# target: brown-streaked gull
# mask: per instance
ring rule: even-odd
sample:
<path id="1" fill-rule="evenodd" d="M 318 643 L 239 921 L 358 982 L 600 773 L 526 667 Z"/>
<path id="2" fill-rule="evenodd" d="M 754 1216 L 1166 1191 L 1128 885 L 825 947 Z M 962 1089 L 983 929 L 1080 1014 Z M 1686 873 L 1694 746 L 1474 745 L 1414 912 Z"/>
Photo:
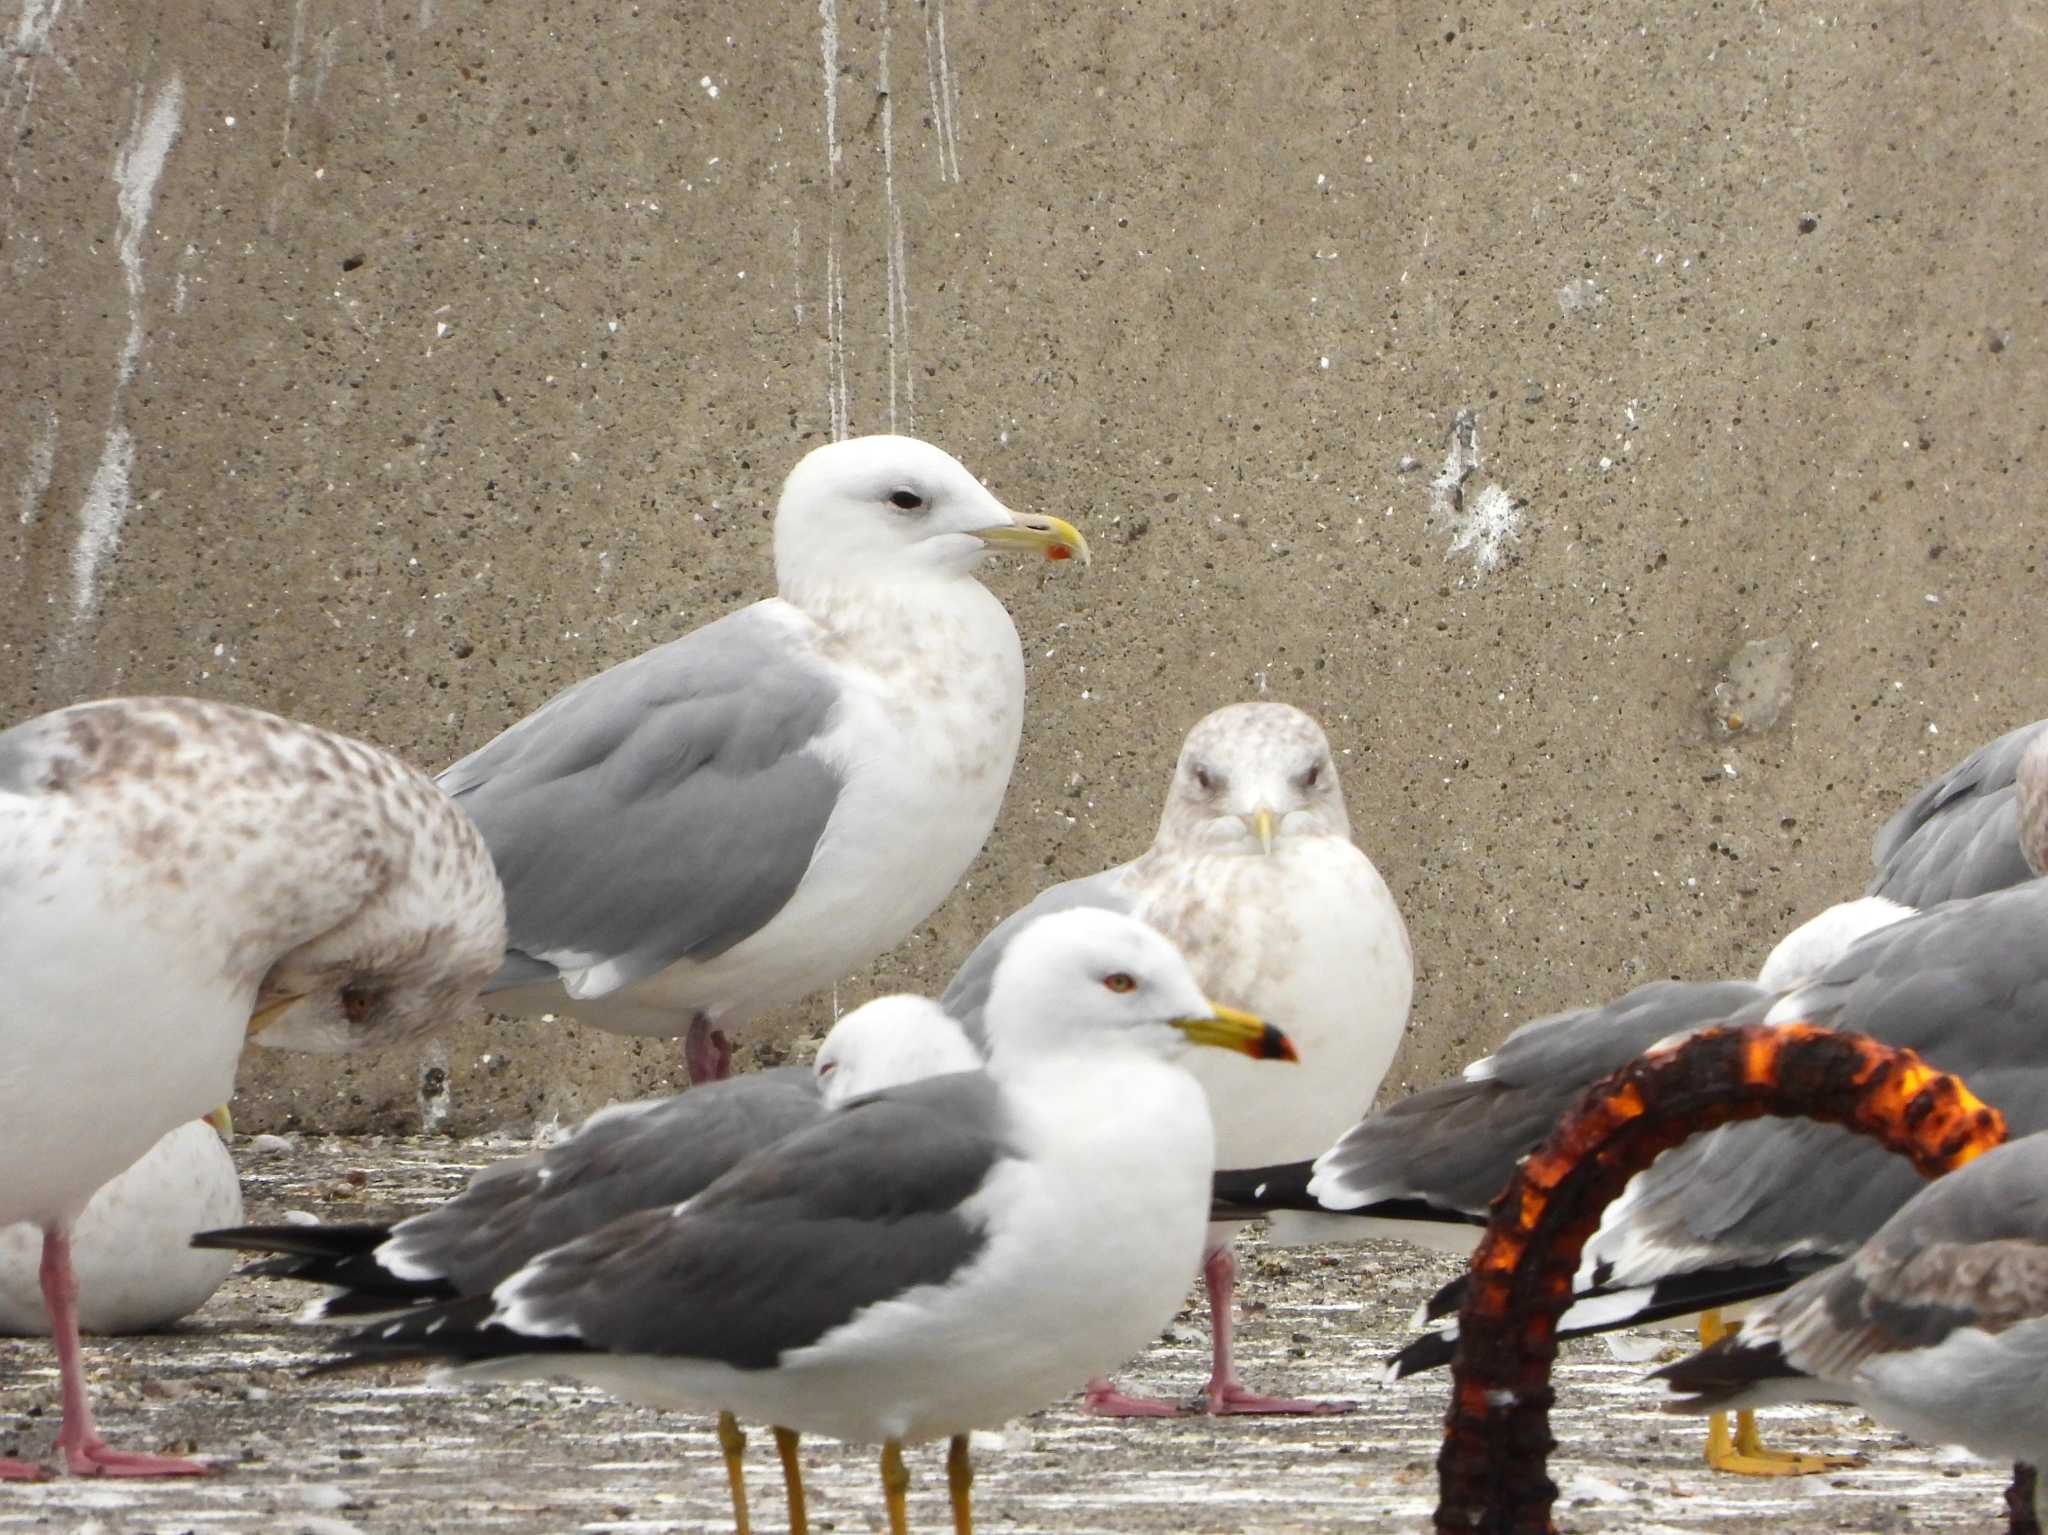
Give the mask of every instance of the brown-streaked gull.
<path id="1" fill-rule="evenodd" d="M 189 1245 L 194 1233 L 242 1218 L 243 1207 L 238 1174 L 222 1137 L 229 1123 L 224 1109 L 206 1119 L 190 1121 L 166 1133 L 140 1159 L 95 1192 L 71 1230 L 71 1251 L 78 1288 L 78 1323 L 82 1333 L 107 1335 L 149 1332 L 170 1326 L 203 1306 L 231 1270 L 232 1260 L 222 1255 L 195 1251 Z M 47 1336 L 52 1329 L 39 1278 L 42 1232 L 29 1222 L 0 1229 L 0 1335 Z"/>
<path id="2" fill-rule="evenodd" d="M 254 710 L 186 698 L 129 698 L 74 705 L 0 732 L 0 970 L 10 985 L 0 1033 L 0 1222 L 34 1221 L 44 1232 L 40 1276 L 61 1369 L 63 1414 L 57 1445 L 71 1473 L 137 1476 L 201 1473 L 202 1463 L 112 1450 L 95 1431 L 82 1368 L 70 1229 L 94 1191 L 144 1154 L 163 1133 L 228 1101 L 245 1036 L 295 1048 L 336 1049 L 404 1040 L 460 1014 L 503 955 L 503 909 L 488 853 L 471 825 L 428 780 L 375 747 Z M 39 1466 L 0 1460 L 0 1480 L 40 1477 Z"/>
<path id="3" fill-rule="evenodd" d="M 491 1006 L 518 1015 L 564 1014 L 627 1035 L 686 1036 L 685 1061 L 695 1081 L 728 1074 L 732 1031 L 758 1010 L 798 1000 L 897 944 L 943 900 L 980 850 L 1000 807 L 1019 744 L 1024 692 L 1022 652 L 1007 610 L 974 576 L 992 549 L 1088 558 L 1085 539 L 1060 518 L 1012 513 L 946 452 L 910 437 L 874 436 L 830 444 L 810 452 L 785 479 L 773 526 L 777 593 L 569 687 L 439 778 L 482 829 L 506 887 L 510 930 L 505 965 L 491 985 Z"/>
<path id="4" fill-rule="evenodd" d="M 1321 726 L 1299 709 L 1273 702 L 1246 702 L 1219 709 L 1198 722 L 1184 739 L 1153 846 L 1130 863 L 1050 888 L 994 929 L 961 967 L 941 1000 L 972 1027 L 1004 947 L 1023 924 L 1044 913 L 1084 904 L 1128 911 L 1157 927 L 1181 948 L 1208 994 L 1281 1022 L 1295 1040 L 1308 1070 L 1275 1074 L 1223 1056 L 1199 1058 L 1190 1066 L 1207 1091 L 1217 1134 L 1219 1170 L 1264 1166 L 1321 1152 L 1369 1106 L 1399 1044 L 1413 994 L 1413 958 L 1405 926 L 1383 878 L 1353 839 L 1334 757 Z M 1212 1325 L 1212 1371 L 1202 1399 L 1211 1413 L 1282 1413 L 1338 1410 L 1349 1405 L 1261 1395 L 1245 1388 L 1232 1363 L 1233 1222 L 1214 1226 L 1202 1266 Z M 1178 1411 L 1176 1404 L 1126 1395 L 1102 1379 L 1090 1384 L 1089 1407 L 1105 1415 L 1160 1415 Z"/>
<path id="5" fill-rule="evenodd" d="M 482 1379 L 571 1378 L 653 1406 L 730 1408 L 744 1418 L 883 1446 L 882 1469 L 891 1530 L 905 1529 L 902 1445 L 947 1436 L 956 1530 L 969 1531 L 967 1434 L 1040 1407 L 1143 1347 L 1176 1312 L 1203 1244 L 1214 1141 L 1203 1092 L 1181 1063 L 1198 1044 L 1291 1059 L 1285 1036 L 1245 1014 L 1211 1006 L 1172 944 L 1134 918 L 1086 909 L 1049 915 L 1017 935 L 997 971 L 985 1016 L 989 1066 L 870 1094 L 749 1160 L 686 1204 L 632 1216 L 538 1258 L 485 1297 L 452 1302 L 353 1334 L 345 1362 L 420 1356 L 464 1360 L 454 1375 Z"/>
<path id="6" fill-rule="evenodd" d="M 2017 1462 L 2013 1529 L 2040 1515 L 2035 1469 L 2048 1460 L 2048 1132 L 2012 1140 L 1922 1188 L 1849 1256 L 1752 1309 L 1739 1332 L 1655 1373 L 1683 1398 L 1666 1405 L 1673 1412 L 1729 1411 L 1783 1402 L 1846 1402 L 1925 1443 L 1958 1443 L 1978 1454 Z"/>

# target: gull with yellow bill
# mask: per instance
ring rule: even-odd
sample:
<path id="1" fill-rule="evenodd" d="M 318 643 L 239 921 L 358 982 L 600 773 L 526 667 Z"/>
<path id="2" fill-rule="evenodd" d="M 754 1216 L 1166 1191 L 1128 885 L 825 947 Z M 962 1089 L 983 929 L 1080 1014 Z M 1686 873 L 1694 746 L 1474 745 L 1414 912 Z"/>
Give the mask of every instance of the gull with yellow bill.
<path id="1" fill-rule="evenodd" d="M 802 458 L 784 482 L 773 525 L 777 592 L 574 685 L 444 772 L 439 781 L 480 826 L 506 888 L 510 939 L 489 1005 L 522 1017 L 561 1014 L 625 1035 L 686 1036 L 685 1061 L 693 1081 L 729 1075 L 734 1031 L 756 1013 L 827 986 L 903 940 L 951 891 L 991 831 L 1014 765 L 1022 723 L 1025 668 L 1011 617 L 973 573 L 992 551 L 1019 550 L 1087 562 L 1086 540 L 1060 518 L 1012 512 L 945 451 L 909 437 L 871 436 L 823 445 Z"/>
<path id="2" fill-rule="evenodd" d="M 487 1294 L 412 1313 L 352 1335 L 340 1365 L 419 1356 L 454 1359 L 457 1379 L 567 1378 L 657 1407 L 720 1409 L 784 1430 L 878 1443 L 890 1530 L 907 1529 L 905 1445 L 946 1437 L 955 1531 L 970 1532 L 968 1434 L 1046 1405 L 1146 1346 L 1174 1316 L 1204 1244 L 1214 1139 L 1204 1094 L 1182 1062 L 1223 1050 L 1267 1062 L 1295 1059 L 1287 1037 L 1257 1018 L 1209 1003 L 1174 945 L 1135 918 L 1088 908 L 1047 916 L 1017 934 L 997 969 L 984 1018 L 989 1064 L 864 1096 L 744 1162 L 689 1201 L 631 1215 L 534 1259 Z"/>

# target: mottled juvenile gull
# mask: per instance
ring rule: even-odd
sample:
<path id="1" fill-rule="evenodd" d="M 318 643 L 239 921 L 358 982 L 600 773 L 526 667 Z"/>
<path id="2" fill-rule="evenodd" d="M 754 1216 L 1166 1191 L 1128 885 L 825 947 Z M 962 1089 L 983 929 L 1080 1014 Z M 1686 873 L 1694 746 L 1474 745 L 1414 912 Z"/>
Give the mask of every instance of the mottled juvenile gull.
<path id="1" fill-rule="evenodd" d="M 695 1081 L 729 1073 L 732 1030 L 758 1010 L 800 999 L 898 943 L 953 889 L 994 825 L 1018 748 L 1025 681 L 1018 638 L 1005 608 L 973 575 L 992 548 L 1087 558 L 1086 540 L 1060 518 L 1013 514 L 947 453 L 915 439 L 881 435 L 831 444 L 809 453 L 784 481 L 773 530 L 778 593 L 572 686 L 440 776 L 482 830 L 506 887 L 510 934 L 504 966 L 491 983 L 491 1006 L 516 1015 L 566 1014 L 619 1033 L 687 1037 L 686 1062 Z"/>
<path id="2" fill-rule="evenodd" d="M 1850 1256 L 1756 1307 L 1739 1333 L 1656 1373 L 1685 1398 L 1667 1405 L 1674 1411 L 1718 1411 L 1790 1401 L 1847 1402 L 1923 1442 L 1959 1443 L 1981 1455 L 2014 1460 L 2024 1468 L 2016 1484 L 2030 1503 L 2038 1498 L 2031 1469 L 2048 1458 L 2048 1148 L 2048 1134 L 2037 1133 L 1999 1147 L 1921 1189 Z"/>
<path id="3" fill-rule="evenodd" d="M 503 909 L 487 851 L 466 819 L 425 779 L 377 748 L 254 710 L 186 698 L 141 698 L 83 704 L 39 717 L 0 734 L 0 969 L 9 989 L 0 1034 L 0 1222 L 33 1221 L 43 1229 L 41 1280 L 62 1374 L 63 1421 L 57 1444 L 73 1474 L 197 1474 L 201 1463 L 111 1450 L 94 1430 L 80 1355 L 70 1228 L 94 1191 L 145 1153 L 162 1133 L 228 1101 L 245 1036 L 294 1048 L 337 1049 L 402 1040 L 458 1016 L 503 955 Z M 0 1460 L 0 1480 L 39 1477 L 40 1467 Z"/>
<path id="4" fill-rule="evenodd" d="M 1160 929 L 1180 947 L 1207 993 L 1285 1024 L 1309 1069 L 1279 1074 L 1225 1057 L 1198 1057 L 1190 1066 L 1206 1090 L 1216 1128 L 1219 1169 L 1257 1167 L 1320 1152 L 1370 1104 L 1398 1046 L 1413 992 L 1413 955 L 1400 913 L 1373 862 L 1353 842 L 1330 743 L 1311 716 L 1280 703 L 1230 705 L 1200 720 L 1185 738 L 1154 843 L 1136 860 L 1047 890 L 992 931 L 962 966 L 941 1000 L 973 1027 L 992 973 L 1013 933 L 1040 914 L 1084 904 L 1128 911 Z M 1212 1372 L 1203 1397 L 1211 1413 L 1283 1413 L 1339 1410 L 1350 1405 L 1260 1395 L 1244 1388 L 1232 1360 L 1233 1223 L 1214 1226 L 1202 1266 L 1212 1325 Z M 1176 1404 L 1125 1395 L 1103 1379 L 1091 1384 L 1088 1406 L 1109 1415 L 1174 1413 Z"/>
<path id="5" fill-rule="evenodd" d="M 194 1232 L 241 1218 L 243 1207 L 236 1166 L 216 1127 L 228 1124 L 225 1109 L 205 1120 L 191 1120 L 163 1135 L 140 1159 L 95 1192 L 71 1230 L 71 1252 L 78 1289 L 77 1320 L 82 1333 L 129 1334 L 166 1328 L 204 1305 L 230 1271 L 233 1261 L 223 1255 L 193 1251 L 189 1244 Z M 39 1279 L 42 1232 L 27 1222 L 0 1229 L 0 1335 L 46 1336 L 52 1330 Z"/>
<path id="6" fill-rule="evenodd" d="M 468 1361 L 454 1374 L 477 1379 L 565 1376 L 655 1406 L 728 1408 L 749 1419 L 883 1445 L 882 1472 L 892 1530 L 904 1530 L 902 1444 L 949 1436 L 956 1528 L 967 1531 L 967 1433 L 1038 1408 L 1144 1346 L 1175 1313 L 1203 1244 L 1214 1141 L 1202 1091 L 1179 1063 L 1193 1045 L 1217 1045 L 1272 1059 L 1292 1056 L 1283 1035 L 1244 1014 L 1210 1006 L 1172 945 L 1139 921 L 1081 909 L 1047 917 L 1018 935 L 997 970 L 986 1015 L 989 1067 L 873 1093 L 746 1161 L 692 1201 L 626 1218 L 537 1259 L 482 1298 L 455 1301 L 367 1329 L 348 1340 L 352 1360 L 434 1355 Z"/>
<path id="7" fill-rule="evenodd" d="M 2045 871 L 2028 849 L 2043 842 L 2039 831 L 2028 836 L 2022 828 L 2048 822 L 2048 719 L 2022 726 L 1981 747 L 1922 789 L 1880 829 L 1873 842 L 1873 863 L 1878 867 L 1867 891 L 1920 907 L 2004 888 L 2038 876 Z"/>

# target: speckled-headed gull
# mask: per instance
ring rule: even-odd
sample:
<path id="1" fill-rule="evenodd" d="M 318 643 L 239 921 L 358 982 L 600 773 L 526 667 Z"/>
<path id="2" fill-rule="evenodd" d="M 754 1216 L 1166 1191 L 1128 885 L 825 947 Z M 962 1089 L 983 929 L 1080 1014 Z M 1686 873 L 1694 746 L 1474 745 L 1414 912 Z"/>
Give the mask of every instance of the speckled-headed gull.
<path id="1" fill-rule="evenodd" d="M 564 1014 L 628 1035 L 687 1036 L 685 1060 L 695 1081 L 729 1074 L 732 1031 L 758 1010 L 800 999 L 898 943 L 948 895 L 992 829 L 1018 751 L 1024 696 L 1023 659 L 1011 617 L 974 574 L 991 550 L 1018 548 L 1087 560 L 1086 540 L 1060 518 L 1013 513 L 940 448 L 909 438 L 879 435 L 830 444 L 810 452 L 785 480 L 773 525 L 778 593 L 574 685 L 441 774 L 440 781 L 480 826 L 506 887 L 510 930 L 505 964 L 491 986 L 491 1006 L 518 1015 Z"/>
<path id="2" fill-rule="evenodd" d="M 1179 946 L 1208 994 L 1275 1020 L 1288 1030 L 1308 1069 L 1278 1074 L 1223 1056 L 1198 1057 L 1190 1066 L 1208 1093 L 1222 1170 L 1265 1166 L 1321 1152 L 1370 1105 L 1401 1039 L 1413 991 L 1413 955 L 1401 915 L 1372 860 L 1354 844 L 1334 757 L 1324 732 L 1310 716 L 1283 703 L 1247 702 L 1220 708 L 1197 723 L 1184 740 L 1153 846 L 1130 863 L 1050 888 L 992 931 L 964 963 L 941 1000 L 973 1027 L 997 963 L 1013 934 L 1040 914 L 1086 904 L 1130 912 L 1157 927 Z M 1232 1360 L 1233 1225 L 1216 1225 L 1202 1267 L 1212 1326 L 1212 1370 L 1203 1399 L 1212 1413 L 1289 1413 L 1339 1410 L 1351 1404 L 1259 1395 L 1239 1381 Z M 1089 1407 L 1107 1415 L 1159 1415 L 1179 1411 L 1177 1404 L 1126 1395 L 1102 1379 L 1091 1384 Z"/>
<path id="3" fill-rule="evenodd" d="M 33 1221 L 44 1231 L 40 1278 L 61 1368 L 63 1419 L 57 1445 L 73 1474 L 195 1474 L 201 1463 L 111 1450 L 95 1431 L 81 1362 L 70 1228 L 95 1190 L 143 1155 L 163 1133 L 228 1101 L 245 1036 L 294 1048 L 339 1049 L 404 1039 L 458 1016 L 503 955 L 503 906 L 487 852 L 471 825 L 429 781 L 375 747 L 252 710 L 190 699 L 145 697 L 82 704 L 33 719 L 0 735 L 0 968 L 8 993 L 0 1014 L 0 1222 Z M 35 1478 L 39 1466 L 0 1460 L 0 1479 Z"/>
<path id="4" fill-rule="evenodd" d="M 453 1374 L 486 1380 L 565 1376 L 653 1406 L 729 1408 L 748 1419 L 883 1445 L 882 1470 L 892 1530 L 904 1529 L 902 1445 L 947 1436 L 957 1530 L 967 1530 L 967 1433 L 1036 1409 L 1145 1346 L 1177 1310 L 1204 1242 L 1214 1140 L 1203 1092 L 1180 1062 L 1202 1044 L 1269 1059 L 1292 1057 L 1285 1037 L 1250 1016 L 1210 1005 L 1172 944 L 1134 918 L 1085 908 L 1045 917 L 1017 935 L 996 972 L 985 1018 L 989 1066 L 870 1094 L 748 1160 L 690 1202 L 629 1217 L 536 1259 L 483 1298 L 455 1301 L 370 1328 L 351 1337 L 347 1362 L 430 1355 L 466 1361 Z"/>

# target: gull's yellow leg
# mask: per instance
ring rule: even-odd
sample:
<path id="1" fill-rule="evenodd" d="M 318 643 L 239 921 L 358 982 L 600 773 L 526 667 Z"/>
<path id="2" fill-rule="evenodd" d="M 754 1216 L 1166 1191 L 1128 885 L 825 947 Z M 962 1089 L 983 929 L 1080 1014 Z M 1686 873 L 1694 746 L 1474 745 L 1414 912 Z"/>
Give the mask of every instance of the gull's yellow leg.
<path id="1" fill-rule="evenodd" d="M 807 1507 L 798 1455 L 799 1436 L 797 1432 L 777 1426 L 773 1432 L 782 1468 L 788 1502 L 790 1535 L 808 1535 Z"/>
<path id="2" fill-rule="evenodd" d="M 909 1477 L 903 1459 L 901 1441 L 892 1439 L 885 1441 L 881 1456 L 881 1474 L 890 1535 L 908 1535 L 906 1499 Z"/>
<path id="3" fill-rule="evenodd" d="M 973 1535 L 971 1496 L 973 1473 L 969 1451 L 969 1436 L 964 1433 L 951 1437 L 947 1463 L 949 1489 L 955 1535 Z"/>
<path id="4" fill-rule="evenodd" d="M 1731 1435 L 1727 1412 L 1715 1412 L 1709 1418 L 1706 1460 L 1710 1468 L 1735 1474 L 1759 1476 L 1801 1475 L 1862 1464 L 1860 1457 L 1804 1456 L 1771 1449 L 1761 1443 L 1752 1410 L 1743 1409 L 1736 1412 L 1734 1429 Z M 1703 1348 L 1740 1329 L 1725 1323 L 1717 1309 L 1701 1313 L 1698 1333 Z"/>
<path id="5" fill-rule="evenodd" d="M 729 1412 L 720 1412 L 718 1420 L 717 1435 L 726 1467 L 737 1535 L 750 1535 L 742 1459 L 746 1441 L 735 1417 Z"/>

